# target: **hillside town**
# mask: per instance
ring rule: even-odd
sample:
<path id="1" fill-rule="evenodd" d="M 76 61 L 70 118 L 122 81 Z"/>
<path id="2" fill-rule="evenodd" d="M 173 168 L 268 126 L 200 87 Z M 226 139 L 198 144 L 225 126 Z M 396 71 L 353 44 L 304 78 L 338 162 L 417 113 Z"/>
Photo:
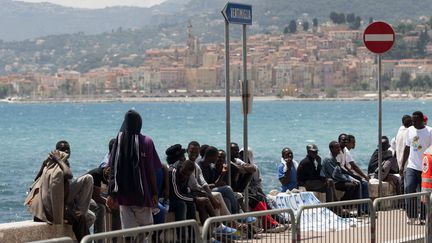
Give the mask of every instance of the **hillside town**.
<path id="1" fill-rule="evenodd" d="M 173 45 L 162 49 L 149 49 L 131 56 L 144 55 L 144 63 L 138 67 L 119 66 L 115 68 L 101 67 L 82 73 L 72 70 L 59 70 L 54 74 L 47 74 L 36 72 L 0 76 L 0 84 L 3 88 L 3 98 L 13 96 L 30 99 L 100 97 L 112 98 L 117 97 L 210 96 L 222 96 L 225 82 L 224 63 L 224 43 L 212 43 L 202 44 L 193 33 L 193 26 L 189 23 L 186 29 L 187 33 L 187 43 Z M 255 95 L 275 95 L 280 97 L 287 96 L 317 98 L 319 93 L 324 93 L 329 97 L 336 96 L 337 91 L 375 90 L 377 81 L 376 55 L 368 51 L 363 44 L 362 30 L 352 30 L 346 25 L 338 25 L 327 22 L 310 28 L 302 28 L 300 21 L 296 33 L 265 34 L 251 35 L 247 39 L 248 51 L 248 78 L 254 82 Z M 390 59 L 384 57 L 382 63 L 384 89 L 400 89 L 395 83 L 408 82 L 421 78 L 424 85 L 432 84 L 432 58 Z M 232 38 L 230 45 L 230 79 L 234 94 L 238 91 L 239 81 L 242 77 L 242 40 Z M 417 24 L 411 34 L 402 36 L 404 42 L 411 48 L 415 48 L 422 33 L 426 33 L 429 40 L 432 31 L 427 32 L 428 25 Z M 424 48 L 427 56 L 432 54 L 432 42 L 428 42 Z"/>

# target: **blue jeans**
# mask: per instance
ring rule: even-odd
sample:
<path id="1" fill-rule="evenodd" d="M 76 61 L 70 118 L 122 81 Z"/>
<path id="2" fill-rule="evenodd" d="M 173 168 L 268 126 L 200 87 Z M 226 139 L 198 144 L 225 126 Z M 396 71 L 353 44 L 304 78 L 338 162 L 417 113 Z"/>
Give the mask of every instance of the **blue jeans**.
<path id="1" fill-rule="evenodd" d="M 195 202 L 188 202 L 181 200 L 170 200 L 170 206 L 169 210 L 174 212 L 175 216 L 175 221 L 180 221 L 188 219 L 195 219 L 196 213 L 196 209 Z M 192 236 L 192 232 L 189 228 L 187 234 L 185 227 L 181 227 L 181 229 L 178 228 L 176 229 L 177 239 L 184 239 L 188 234 L 191 238 Z"/>
<path id="2" fill-rule="evenodd" d="M 421 171 L 418 171 L 411 168 L 407 168 L 404 173 L 404 186 L 405 186 L 404 190 L 405 194 L 418 192 L 422 189 L 420 188 L 421 182 Z M 411 199 L 406 199 L 406 211 L 408 218 L 413 219 L 418 218 L 418 204 L 419 199 L 417 198 L 409 198 Z M 421 206 L 421 219 L 425 219 L 425 207 L 422 203 Z"/>
<path id="3" fill-rule="evenodd" d="M 214 192 L 220 192 L 227 207 L 231 214 L 238 214 L 239 212 L 240 207 L 238 202 L 231 187 L 229 186 L 222 186 L 220 187 L 216 187 L 211 190 Z"/>
<path id="4" fill-rule="evenodd" d="M 361 183 L 361 199 L 364 199 L 369 198 L 368 186 L 368 182 L 362 180 Z M 368 205 L 367 204 L 363 204 L 361 207 L 362 211 L 365 213 L 369 213 Z"/>
<path id="5" fill-rule="evenodd" d="M 154 224 L 160 224 L 165 223 L 166 215 L 167 211 L 165 206 L 158 202 L 158 209 L 161 211 L 155 215 L 153 215 L 153 218 Z"/>

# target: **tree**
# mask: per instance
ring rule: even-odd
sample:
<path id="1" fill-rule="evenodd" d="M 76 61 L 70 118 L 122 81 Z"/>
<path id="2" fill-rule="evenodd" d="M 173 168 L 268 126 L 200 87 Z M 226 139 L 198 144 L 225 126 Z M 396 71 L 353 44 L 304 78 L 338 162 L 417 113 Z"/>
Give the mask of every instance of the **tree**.
<path id="1" fill-rule="evenodd" d="M 416 44 L 417 54 L 417 55 L 422 56 L 424 56 L 426 53 L 426 47 L 429 41 L 429 36 L 427 32 L 427 30 L 425 30 L 421 32 L 418 40 Z"/>
<path id="2" fill-rule="evenodd" d="M 318 22 L 317 18 L 314 18 L 313 21 L 313 26 L 314 28 L 318 27 Z"/>
<path id="3" fill-rule="evenodd" d="M 309 22 L 308 21 L 304 21 L 302 25 L 304 31 L 308 31 L 309 27 Z"/>
<path id="4" fill-rule="evenodd" d="M 374 22 L 373 17 L 369 17 L 369 24 L 370 24 Z"/>
<path id="5" fill-rule="evenodd" d="M 291 33 L 295 33 L 297 30 L 297 25 L 295 20 L 291 20 L 288 26 L 288 32 Z"/>
<path id="6" fill-rule="evenodd" d="M 289 32 L 288 26 L 287 25 L 284 29 L 283 33 L 286 34 L 290 33 Z M 271 32 L 267 33 L 270 34 L 270 33 Z"/>
<path id="7" fill-rule="evenodd" d="M 346 22 L 346 18 L 344 13 L 339 13 L 338 18 L 339 24 L 347 23 Z"/>
<path id="8" fill-rule="evenodd" d="M 0 84 L 0 98 L 2 99 L 10 95 L 11 91 L 12 90 L 10 85 L 2 84 Z"/>
<path id="9" fill-rule="evenodd" d="M 410 86 L 411 76 L 410 74 L 406 72 L 402 72 L 398 83 L 397 84 L 397 88 L 401 88 L 401 89 L 405 88 L 409 88 Z"/>
<path id="10" fill-rule="evenodd" d="M 361 18 L 360 16 L 356 16 L 353 22 L 350 23 L 349 26 L 350 29 L 355 30 L 359 29 L 361 25 Z"/>
<path id="11" fill-rule="evenodd" d="M 353 23 L 355 20 L 355 14 L 353 13 L 349 13 L 351 14 L 347 14 L 346 17 L 346 22 L 349 23 Z"/>
<path id="12" fill-rule="evenodd" d="M 333 23 L 337 24 L 338 22 L 338 14 L 335 12 L 331 12 L 330 14 L 330 18 Z"/>
<path id="13" fill-rule="evenodd" d="M 326 90 L 326 97 L 329 98 L 336 98 L 338 93 L 336 89 L 337 88 L 331 87 L 327 89 Z"/>

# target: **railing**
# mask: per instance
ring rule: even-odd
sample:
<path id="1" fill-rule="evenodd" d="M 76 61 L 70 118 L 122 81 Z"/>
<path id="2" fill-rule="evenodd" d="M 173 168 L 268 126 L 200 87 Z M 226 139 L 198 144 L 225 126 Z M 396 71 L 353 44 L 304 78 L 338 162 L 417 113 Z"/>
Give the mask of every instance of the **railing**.
<path id="1" fill-rule="evenodd" d="M 372 206 L 372 201 L 369 199 L 362 199 L 360 200 L 344 201 L 340 202 L 322 203 L 314 205 L 305 205 L 301 207 L 296 216 L 297 242 L 374 242 L 374 235 L 375 213 Z"/>
<path id="2" fill-rule="evenodd" d="M 135 239 L 141 242 L 198 242 L 209 242 L 216 240 L 223 242 L 240 242 L 244 241 L 265 242 L 366 242 L 376 243 L 387 242 L 432 242 L 432 227 L 431 192 L 422 192 L 381 198 L 376 199 L 372 205 L 371 199 L 366 199 L 327 203 L 321 203 L 314 205 L 305 205 L 297 210 L 296 218 L 292 209 L 280 209 L 252 212 L 240 214 L 212 217 L 206 220 L 200 233 L 198 225 L 195 220 L 182 221 L 95 234 L 84 237 L 81 243 L 96 242 L 106 240 L 110 242 L 122 242 L 126 239 Z M 62 238 L 43 241 L 37 241 L 37 243 L 69 243 L 73 241 L 69 238 Z M 230 227 L 237 228 L 237 232 L 231 234 L 220 232 L 222 224 Z M 256 222 L 247 224 L 243 222 L 250 217 L 256 217 Z M 265 232 L 258 232 L 258 228 L 263 228 Z M 416 219 L 409 221 L 409 217 Z"/>
<path id="3" fill-rule="evenodd" d="M 81 241 L 81 243 L 89 243 L 93 241 L 97 241 L 108 240 L 108 242 L 120 242 L 125 239 L 132 242 L 149 242 L 160 243 L 177 242 L 179 241 L 183 243 L 192 242 L 190 243 L 201 242 L 200 239 L 198 224 L 195 220 L 186 220 L 183 221 L 161 224 L 140 227 L 128 229 L 114 231 L 85 236 Z"/>
<path id="4" fill-rule="evenodd" d="M 376 224 L 377 242 L 392 242 L 419 241 L 432 242 L 431 237 L 430 225 L 431 223 L 430 217 L 431 211 L 431 196 L 429 192 L 423 192 L 419 193 L 415 193 L 381 198 L 376 199 L 373 204 L 377 215 Z"/>
<path id="5" fill-rule="evenodd" d="M 28 243 L 74 243 L 74 242 L 71 238 L 67 237 L 63 237 L 59 238 L 51 239 L 46 240 L 34 241 Z"/>
<path id="6" fill-rule="evenodd" d="M 291 233 L 295 231 L 295 218 L 292 209 L 273 209 L 275 210 L 260 211 L 238 214 L 214 217 L 208 218 L 205 222 L 202 231 L 202 237 L 203 242 L 210 242 L 213 240 L 217 240 L 221 242 L 232 242 L 232 240 L 245 241 L 253 240 L 253 242 L 295 242 L 295 235 Z M 221 224 L 232 226 L 237 228 L 237 232 L 233 234 L 223 234 L 219 232 Z M 257 221 L 252 224 L 243 223 L 252 217 L 255 217 Z M 265 230 L 262 232 L 258 232 L 258 228 Z"/>

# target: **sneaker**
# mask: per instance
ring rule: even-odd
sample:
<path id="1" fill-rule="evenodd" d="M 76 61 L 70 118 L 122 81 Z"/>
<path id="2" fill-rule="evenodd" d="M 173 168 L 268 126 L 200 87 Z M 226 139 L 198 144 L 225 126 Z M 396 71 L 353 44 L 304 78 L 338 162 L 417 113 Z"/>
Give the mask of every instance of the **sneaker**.
<path id="1" fill-rule="evenodd" d="M 253 223 L 257 221 L 257 218 L 255 217 L 245 217 L 247 218 L 242 218 L 238 220 L 240 223 L 252 224 Z"/>
<path id="2" fill-rule="evenodd" d="M 415 219 L 414 218 L 411 218 L 407 219 L 406 223 L 409 225 L 414 225 L 415 223 Z"/>
<path id="3" fill-rule="evenodd" d="M 256 226 L 252 226 L 252 230 L 253 234 L 259 234 L 263 232 L 265 230 L 263 228 Z"/>
<path id="4" fill-rule="evenodd" d="M 221 243 L 221 242 L 212 237 L 209 242 L 210 243 Z"/>
<path id="5" fill-rule="evenodd" d="M 425 225 L 426 224 L 426 220 L 422 220 L 424 219 L 420 220 L 419 224 L 421 225 Z"/>
<path id="6" fill-rule="evenodd" d="M 285 231 L 286 229 L 284 225 L 282 225 L 278 224 L 280 225 L 275 225 L 275 226 L 266 230 L 266 233 L 280 233 Z"/>
<path id="7" fill-rule="evenodd" d="M 214 231 L 215 234 L 218 235 L 224 235 L 226 236 L 231 235 L 237 232 L 237 230 L 233 228 L 226 226 L 222 224 L 221 225 L 217 227 Z"/>

